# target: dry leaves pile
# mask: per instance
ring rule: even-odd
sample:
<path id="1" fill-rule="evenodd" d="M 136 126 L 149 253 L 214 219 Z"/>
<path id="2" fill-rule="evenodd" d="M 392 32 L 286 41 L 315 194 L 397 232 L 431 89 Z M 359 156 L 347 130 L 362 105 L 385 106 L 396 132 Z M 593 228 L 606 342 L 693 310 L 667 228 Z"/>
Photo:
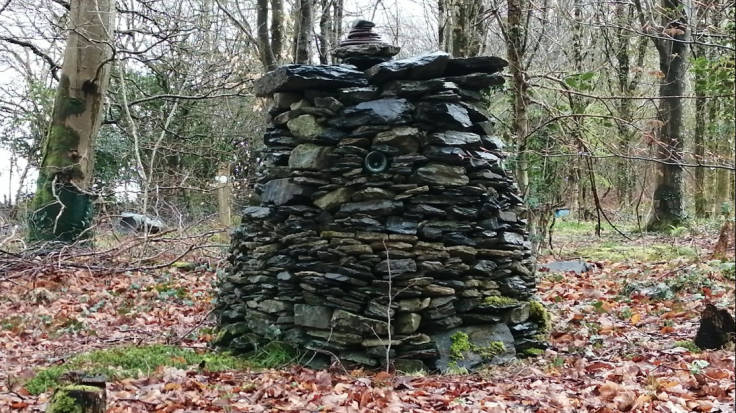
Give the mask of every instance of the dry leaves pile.
<path id="1" fill-rule="evenodd" d="M 543 274 L 538 293 L 554 317 L 549 349 L 540 357 L 466 376 L 406 376 L 360 370 L 346 371 L 338 366 L 325 372 L 294 367 L 279 370 L 206 372 L 193 365 L 190 369 L 161 368 L 148 376 L 109 382 L 107 389 L 109 412 L 270 412 L 274 411 L 395 412 L 472 411 L 514 412 L 641 411 L 647 412 L 732 411 L 735 393 L 733 349 L 695 353 L 674 343 L 693 338 L 701 311 L 706 301 L 734 310 L 734 286 L 720 272 L 703 270 L 703 264 L 684 259 L 664 262 L 601 262 L 597 269 L 581 276 Z M 205 347 L 210 335 L 198 329 L 211 309 L 213 272 L 162 270 L 155 273 L 106 275 L 79 271 L 58 271 L 1 285 L 0 313 L 0 411 L 43 411 L 50 395 L 30 396 L 21 384 L 33 375 L 33 369 L 59 363 L 75 353 L 122 344 L 176 342 L 191 347 Z M 706 285 L 686 285 L 672 295 L 652 293 L 654 288 L 693 273 L 709 279 Z M 194 328 L 194 334 L 181 338 Z"/>

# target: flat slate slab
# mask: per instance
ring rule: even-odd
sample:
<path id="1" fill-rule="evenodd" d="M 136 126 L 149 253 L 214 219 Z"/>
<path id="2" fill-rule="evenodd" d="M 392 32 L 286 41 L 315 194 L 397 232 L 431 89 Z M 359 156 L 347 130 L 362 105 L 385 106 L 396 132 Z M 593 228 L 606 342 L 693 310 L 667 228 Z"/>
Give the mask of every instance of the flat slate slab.
<path id="1" fill-rule="evenodd" d="M 553 272 L 558 273 L 575 272 L 576 274 L 580 274 L 591 270 L 592 266 L 585 262 L 581 260 L 569 260 L 565 261 L 557 261 L 541 265 L 539 268 L 540 271 Z"/>
<path id="2" fill-rule="evenodd" d="M 474 73 L 485 73 L 489 74 L 498 72 L 508 65 L 507 61 L 499 57 L 491 56 L 476 56 L 478 57 L 458 58 L 449 59 L 444 74 L 446 76 L 459 76 Z"/>
<path id="3" fill-rule="evenodd" d="M 348 87 L 356 87 L 367 86 L 368 82 L 363 72 L 346 67 L 333 65 L 297 65 L 286 65 L 269 72 L 254 82 L 254 91 L 257 96 L 262 97 L 269 96 L 277 92 L 295 92 L 307 89 L 314 89 L 331 90 Z"/>

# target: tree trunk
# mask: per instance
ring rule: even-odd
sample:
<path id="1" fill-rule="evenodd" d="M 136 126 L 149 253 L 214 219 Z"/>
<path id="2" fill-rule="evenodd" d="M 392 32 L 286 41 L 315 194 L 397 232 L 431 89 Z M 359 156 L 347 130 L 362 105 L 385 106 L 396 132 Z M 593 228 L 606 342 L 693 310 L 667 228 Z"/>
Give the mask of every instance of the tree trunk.
<path id="1" fill-rule="evenodd" d="M 319 49 L 319 56 L 320 64 L 329 64 L 329 52 L 332 46 L 331 41 L 332 36 L 331 29 L 332 25 L 331 20 L 330 0 L 321 0 L 321 14 L 319 24 L 320 30 L 318 39 Z"/>
<path id="2" fill-rule="evenodd" d="M 512 109 L 512 132 L 518 151 L 518 159 L 516 171 L 517 179 L 520 191 L 525 198 L 528 193 L 529 182 L 528 163 L 526 152 L 526 137 L 528 132 L 527 103 L 528 85 L 525 78 L 523 63 L 524 49 L 522 17 L 522 4 L 524 0 L 508 0 L 507 33 L 507 57 L 512 78 L 511 87 L 513 92 Z"/>
<path id="3" fill-rule="evenodd" d="M 441 49 L 457 57 L 470 57 L 479 55 L 483 49 L 485 39 L 487 32 L 487 26 L 483 21 L 484 6 L 482 0 L 468 0 L 462 1 L 438 0 L 438 42 Z"/>
<path id="4" fill-rule="evenodd" d="M 310 42 L 313 18 L 313 9 L 312 0 L 299 0 L 296 19 L 297 25 L 295 33 L 294 56 L 294 63 L 299 64 L 309 64 L 310 60 Z"/>
<path id="5" fill-rule="evenodd" d="M 658 120 L 660 124 L 657 147 L 658 173 L 653 196 L 652 209 L 647 226 L 647 230 L 661 231 L 682 223 L 683 216 L 682 168 L 681 164 L 683 145 L 681 134 L 682 114 L 682 104 L 681 97 L 683 93 L 684 62 L 687 51 L 687 34 L 686 30 L 687 18 L 684 12 L 684 4 L 679 0 L 662 0 L 662 19 L 664 30 L 652 37 L 658 52 L 660 69 L 664 75 L 660 83 L 659 93 L 661 98 L 658 113 Z"/>
<path id="6" fill-rule="evenodd" d="M 616 23 L 616 49 L 614 55 L 617 62 L 617 81 L 618 91 L 622 98 L 618 103 L 618 109 L 620 121 L 617 121 L 617 128 L 619 135 L 619 150 L 622 155 L 626 156 L 630 155 L 631 142 L 635 133 L 630 126 L 633 116 L 633 101 L 629 97 L 635 92 L 642 72 L 637 72 L 631 77 L 631 57 L 629 49 L 632 35 L 626 28 L 632 24 L 634 7 L 630 5 L 618 4 L 615 9 Z M 621 158 L 616 161 L 616 188 L 618 201 L 620 206 L 631 205 L 634 199 L 633 193 L 636 182 L 636 177 L 632 163 L 629 159 Z M 635 67 L 642 67 L 646 53 L 646 47 L 648 40 L 644 37 L 640 37 L 637 47 Z"/>
<path id="7" fill-rule="evenodd" d="M 706 99 L 703 93 L 702 89 L 698 88 L 699 76 L 696 71 L 695 88 L 695 118 L 694 141 L 694 154 L 696 163 L 700 163 L 704 161 L 705 149 L 705 140 L 704 142 L 706 123 L 705 116 L 706 104 Z M 698 166 L 695 170 L 694 194 L 695 200 L 695 216 L 699 218 L 704 218 L 708 215 L 706 211 L 707 201 L 705 195 L 705 168 Z"/>
<path id="8" fill-rule="evenodd" d="M 282 61 L 283 39 L 283 17 L 284 9 L 283 0 L 271 0 L 271 8 L 272 6 L 271 15 L 271 47 L 272 53 L 277 64 Z"/>
<path id="9" fill-rule="evenodd" d="M 111 58 L 112 54 L 111 38 L 114 18 L 114 2 L 107 0 L 73 0 L 70 5 L 69 20 L 71 28 L 64 53 L 64 60 L 55 99 L 51 123 L 43 145 L 36 193 L 31 204 L 30 228 L 29 239 L 34 240 L 55 240 L 70 242 L 77 240 L 90 227 L 92 216 L 92 199 L 88 192 L 93 176 L 94 144 L 103 116 L 103 101 L 108 85 Z"/>
<path id="10" fill-rule="evenodd" d="M 257 35 L 259 46 L 261 60 L 267 72 L 268 71 L 275 69 L 276 65 L 275 58 L 269 37 L 268 22 L 268 0 L 257 0 Z"/>

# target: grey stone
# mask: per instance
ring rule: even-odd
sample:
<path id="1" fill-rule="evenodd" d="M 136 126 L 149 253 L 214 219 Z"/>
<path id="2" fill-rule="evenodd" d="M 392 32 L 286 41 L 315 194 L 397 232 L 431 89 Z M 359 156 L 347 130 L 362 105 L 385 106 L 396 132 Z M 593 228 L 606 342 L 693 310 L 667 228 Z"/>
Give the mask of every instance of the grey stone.
<path id="1" fill-rule="evenodd" d="M 332 90 L 340 88 L 367 86 L 368 82 L 363 72 L 340 66 L 328 65 L 285 65 L 267 73 L 254 82 L 253 89 L 256 96 L 264 97 L 277 92 L 296 92 L 308 89 L 317 89 Z"/>
<path id="2" fill-rule="evenodd" d="M 348 88 L 338 89 L 337 94 L 340 101 L 346 104 L 354 104 L 359 102 L 368 101 L 374 99 L 378 94 L 378 89 L 373 86 L 369 86 L 365 87 L 354 87 Z"/>
<path id="3" fill-rule="evenodd" d="M 417 234 L 418 221 L 416 221 L 407 219 L 403 217 L 397 216 L 389 216 L 386 222 L 386 230 L 391 233 L 413 235 Z"/>
<path id="4" fill-rule="evenodd" d="M 302 99 L 301 95 L 297 93 L 278 92 L 273 94 L 274 106 L 280 109 L 289 109 L 291 104 L 295 103 Z"/>
<path id="5" fill-rule="evenodd" d="M 261 219 L 266 218 L 270 216 L 272 212 L 272 208 L 254 206 L 250 206 L 243 209 L 243 215 L 253 219 Z"/>
<path id="6" fill-rule="evenodd" d="M 389 274 L 389 266 L 392 278 L 406 273 L 413 273 L 417 271 L 416 261 L 412 259 L 392 259 L 388 260 L 383 260 L 375 266 L 375 271 L 382 274 Z"/>
<path id="7" fill-rule="evenodd" d="M 465 168 L 458 166 L 450 166 L 438 163 L 431 163 L 417 169 L 413 177 L 420 183 L 439 185 L 458 186 L 466 185 L 469 183 L 469 179 L 465 172 Z"/>
<path id="8" fill-rule="evenodd" d="M 386 98 L 363 102 L 356 105 L 345 108 L 342 112 L 341 116 L 331 119 L 328 123 L 333 126 L 340 128 L 353 128 L 366 125 L 399 125 L 411 122 L 414 106 L 407 99 Z"/>
<path id="9" fill-rule="evenodd" d="M 462 129 L 467 128 L 473 125 L 466 108 L 458 104 L 454 103 L 421 102 L 417 105 L 416 116 L 417 120 L 427 123 L 436 127 L 446 126 L 451 129 L 457 128 Z"/>
<path id="10" fill-rule="evenodd" d="M 373 140 L 374 145 L 384 144 L 393 146 L 399 148 L 404 153 L 414 153 L 418 151 L 419 145 L 419 140 L 421 137 L 421 133 L 418 128 L 405 126 L 407 127 L 399 127 L 377 134 Z"/>
<path id="11" fill-rule="evenodd" d="M 490 276 L 497 267 L 497 265 L 494 261 L 481 259 L 476 262 L 471 268 L 473 272 L 481 275 Z"/>
<path id="12" fill-rule="evenodd" d="M 398 210 L 404 205 L 401 202 L 388 200 L 368 200 L 370 201 L 352 202 L 343 204 L 340 209 L 340 212 L 348 214 L 355 213 L 367 213 L 380 216 L 383 215 L 389 215 Z"/>
<path id="13" fill-rule="evenodd" d="M 402 299 L 397 301 L 397 304 L 400 311 L 413 312 L 418 312 L 423 310 L 429 307 L 432 298 L 426 297 L 428 298 L 418 298 Z"/>
<path id="14" fill-rule="evenodd" d="M 331 327 L 342 331 L 362 333 L 365 337 L 367 334 L 384 336 L 389 334 L 388 324 L 384 321 L 377 320 L 357 315 L 341 309 L 337 309 L 333 314 L 331 321 Z"/>
<path id="15" fill-rule="evenodd" d="M 386 199 L 388 200 L 393 199 L 394 195 L 393 193 L 389 191 L 382 188 L 374 187 L 367 187 L 367 188 L 360 190 L 356 192 L 352 195 L 352 200 L 357 202 L 364 201 L 382 199 Z"/>
<path id="16" fill-rule="evenodd" d="M 459 147 L 441 146 L 432 145 L 425 148 L 423 152 L 424 156 L 433 161 L 434 161 L 456 165 L 461 165 L 466 164 L 470 156 L 466 151 Z"/>
<path id="17" fill-rule="evenodd" d="M 504 79 L 501 75 L 482 73 L 473 73 L 465 75 L 445 77 L 445 80 L 452 82 L 463 88 L 474 90 L 480 90 L 488 88 L 492 86 L 498 86 L 504 84 Z"/>
<path id="18" fill-rule="evenodd" d="M 344 346 L 355 345 L 361 343 L 363 339 L 362 335 L 342 332 L 337 331 L 323 330 L 307 330 L 307 334 L 314 337 L 318 337 L 324 339 L 328 343 L 332 343 L 336 344 L 340 346 Z"/>
<path id="19" fill-rule="evenodd" d="M 491 56 L 476 56 L 478 57 L 454 58 L 449 60 L 444 73 L 445 76 L 457 76 L 475 73 L 494 73 L 498 72 L 508 65 L 507 61 L 499 57 Z"/>
<path id="20" fill-rule="evenodd" d="M 120 219 L 119 226 L 124 230 L 128 231 L 147 232 L 152 234 L 156 234 L 165 228 L 165 225 L 163 221 L 159 219 L 140 214 L 127 212 L 123 212 Z"/>
<path id="21" fill-rule="evenodd" d="M 271 203 L 278 206 L 296 202 L 309 197 L 314 190 L 310 187 L 292 183 L 289 178 L 270 180 L 263 188 L 261 196 L 261 201 L 266 204 Z"/>
<path id="22" fill-rule="evenodd" d="M 335 98 L 330 96 L 324 97 L 315 97 L 314 102 L 315 106 L 328 109 L 334 112 L 339 112 L 344 106 L 340 101 Z"/>
<path id="23" fill-rule="evenodd" d="M 422 316 L 416 313 L 400 313 L 396 318 L 395 328 L 397 334 L 411 334 L 417 331 L 421 323 Z"/>
<path id="24" fill-rule="evenodd" d="M 303 304 L 294 304 L 294 323 L 301 326 L 318 329 L 328 329 L 330 326 L 330 321 L 332 317 L 333 309 L 328 307 Z"/>
<path id="25" fill-rule="evenodd" d="M 381 42 L 374 43 L 367 43 L 342 46 L 335 48 L 332 52 L 333 57 L 344 58 L 351 57 L 356 55 L 390 57 L 399 53 L 401 48 L 396 46 Z"/>
<path id="26" fill-rule="evenodd" d="M 447 63 L 450 59 L 449 54 L 442 52 L 436 52 L 431 54 L 404 59 L 391 61 L 379 64 L 368 69 L 365 73 L 372 83 L 377 84 L 396 79 L 419 80 L 430 79 L 441 76 L 445 71 Z"/>
<path id="27" fill-rule="evenodd" d="M 352 195 L 352 191 L 349 188 L 341 187 L 331 191 L 324 195 L 314 200 L 314 204 L 318 207 L 324 210 L 331 210 L 335 209 L 344 203 L 349 201 Z"/>
<path id="28" fill-rule="evenodd" d="M 308 143 L 299 145 L 293 149 L 289 158 L 289 167 L 293 169 L 304 169 L 319 170 L 325 168 L 329 165 L 329 156 L 333 149 L 328 147 Z"/>
<path id="29" fill-rule="evenodd" d="M 295 136 L 303 139 L 314 140 L 324 132 L 324 128 L 318 123 L 313 115 L 305 114 L 291 119 L 286 122 L 289 131 Z"/>
<path id="30" fill-rule="evenodd" d="M 514 338 L 508 326 L 500 323 L 489 326 L 465 326 L 434 334 L 432 338 L 436 344 L 439 354 L 435 367 L 442 372 L 446 372 L 449 364 L 454 361 L 458 367 L 473 370 L 485 364 L 500 364 L 512 361 L 515 357 Z M 483 354 L 483 351 L 463 351 L 461 359 L 455 359 L 450 350 L 453 342 L 452 337 L 457 333 L 467 334 L 471 344 L 481 349 L 488 349 L 490 344 L 494 342 L 502 342 L 504 349 L 496 354 Z"/>
<path id="31" fill-rule="evenodd" d="M 481 136 L 471 132 L 465 132 L 448 130 L 450 131 L 447 131 L 430 134 L 429 143 L 451 146 L 463 146 L 479 144 L 481 143 Z"/>
<path id="32" fill-rule="evenodd" d="M 540 271 L 555 272 L 560 273 L 573 272 L 579 274 L 590 271 L 592 267 L 591 265 L 581 260 L 569 260 L 565 261 L 556 261 L 549 263 L 543 264 L 539 266 Z"/>

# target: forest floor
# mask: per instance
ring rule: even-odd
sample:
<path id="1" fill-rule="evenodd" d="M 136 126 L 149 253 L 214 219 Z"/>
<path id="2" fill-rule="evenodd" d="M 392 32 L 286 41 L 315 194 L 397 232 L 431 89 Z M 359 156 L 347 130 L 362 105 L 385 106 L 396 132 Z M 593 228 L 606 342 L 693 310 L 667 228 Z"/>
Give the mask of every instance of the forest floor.
<path id="1" fill-rule="evenodd" d="M 81 269 L 44 268 L 29 275 L 0 274 L 0 411 L 44 411 L 54 385 L 63 381 L 67 370 L 104 372 L 109 378 L 107 386 L 108 412 L 221 412 L 321 411 L 328 412 L 428 412 L 441 411 L 578 412 L 653 411 L 657 412 L 734 411 L 734 346 L 719 351 L 700 351 L 692 342 L 706 301 L 734 312 L 734 263 L 708 259 L 718 235 L 709 232 L 693 235 L 644 236 L 629 242 L 606 230 L 602 239 L 594 236 L 590 225 L 568 225 L 556 230 L 552 253 L 541 257 L 540 262 L 581 257 L 596 265 L 584 275 L 540 273 L 539 296 L 553 317 L 550 348 L 538 357 L 468 375 L 395 374 L 335 368 L 323 372 L 297 367 L 264 368 L 288 360 L 289 355 L 272 348 L 246 360 L 208 352 L 207 346 L 212 337 L 211 304 L 215 274 L 205 264 L 193 269 L 166 268 L 153 271 L 109 274 Z"/>

